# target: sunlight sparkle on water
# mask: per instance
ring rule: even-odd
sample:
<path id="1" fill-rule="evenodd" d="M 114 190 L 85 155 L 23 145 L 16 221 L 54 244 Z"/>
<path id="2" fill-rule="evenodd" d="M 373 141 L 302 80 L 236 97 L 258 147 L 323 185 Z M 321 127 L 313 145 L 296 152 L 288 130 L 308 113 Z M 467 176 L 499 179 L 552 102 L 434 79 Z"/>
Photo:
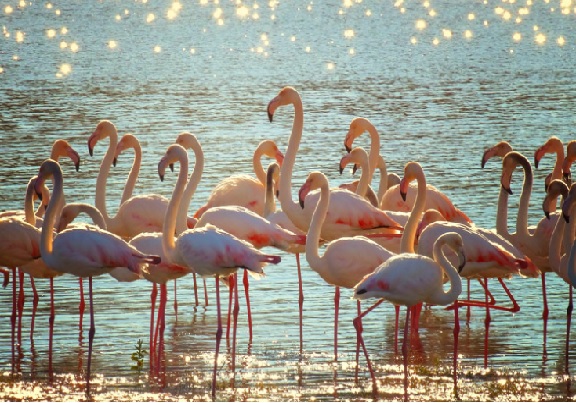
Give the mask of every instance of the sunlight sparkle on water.
<path id="1" fill-rule="evenodd" d="M 16 31 L 15 38 L 16 42 L 21 43 L 23 42 L 25 37 L 25 33 L 21 31 Z"/>
<path id="2" fill-rule="evenodd" d="M 155 15 L 153 13 L 149 13 L 146 18 L 146 22 L 149 23 L 153 22 L 155 19 Z"/>
<path id="3" fill-rule="evenodd" d="M 452 38 L 452 31 L 449 29 L 443 29 L 442 31 L 444 38 L 448 39 Z"/>
<path id="4" fill-rule="evenodd" d="M 350 38 L 354 37 L 354 30 L 352 29 L 346 29 L 344 32 L 344 37 L 346 38 Z"/>
<path id="5" fill-rule="evenodd" d="M 565 44 L 565 38 L 563 36 L 559 36 L 556 41 L 559 46 L 564 46 Z"/>
<path id="6" fill-rule="evenodd" d="M 48 37 L 49 38 L 54 38 L 56 35 L 56 30 L 52 29 L 48 29 L 46 32 L 46 34 Z"/>
<path id="7" fill-rule="evenodd" d="M 546 41 L 546 36 L 542 33 L 540 32 L 535 35 L 535 42 L 540 45 L 543 45 Z"/>
<path id="8" fill-rule="evenodd" d="M 111 49 L 115 49 L 119 46 L 118 45 L 117 41 L 113 40 L 110 40 L 108 43 L 108 47 Z"/>
<path id="9" fill-rule="evenodd" d="M 416 29 L 420 30 L 424 30 L 427 26 L 427 22 L 426 21 L 422 19 L 417 19 L 415 25 Z"/>
<path id="10" fill-rule="evenodd" d="M 521 33 L 517 32 L 515 32 L 512 37 L 514 41 L 515 42 L 519 42 L 522 38 L 522 37 Z"/>
<path id="11" fill-rule="evenodd" d="M 13 7 L 9 5 L 5 6 L 4 10 L 5 14 L 11 14 L 13 11 Z"/>

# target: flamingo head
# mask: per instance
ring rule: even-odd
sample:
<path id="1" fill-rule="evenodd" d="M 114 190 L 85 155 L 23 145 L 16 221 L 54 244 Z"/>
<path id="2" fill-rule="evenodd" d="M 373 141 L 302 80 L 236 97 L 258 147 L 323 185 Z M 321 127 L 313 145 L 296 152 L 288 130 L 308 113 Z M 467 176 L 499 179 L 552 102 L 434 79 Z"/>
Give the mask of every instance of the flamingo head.
<path id="1" fill-rule="evenodd" d="M 189 132 L 181 132 L 177 137 L 175 143 L 180 145 L 186 149 L 192 149 L 196 147 L 198 147 L 198 149 L 200 145 L 195 135 Z"/>
<path id="2" fill-rule="evenodd" d="M 304 208 L 304 204 L 306 196 L 312 191 L 319 188 L 323 186 L 327 186 L 327 180 L 325 175 L 319 171 L 315 171 L 310 173 L 307 178 L 305 182 L 301 187 L 299 191 L 299 202 L 301 207 Z"/>
<path id="3" fill-rule="evenodd" d="M 66 157 L 70 158 L 73 162 L 75 166 L 76 171 L 79 171 L 80 163 L 80 158 L 78 152 L 75 151 L 66 140 L 59 139 L 54 142 L 52 149 L 51 159 L 58 161 L 60 157 Z"/>
<path id="4" fill-rule="evenodd" d="M 292 87 L 286 86 L 279 92 L 277 96 L 272 99 L 269 103 L 267 107 L 267 111 L 268 117 L 270 122 L 272 122 L 275 111 L 278 107 L 283 106 L 289 104 L 295 104 L 300 97 L 297 91 Z"/>
<path id="5" fill-rule="evenodd" d="M 107 120 L 103 120 L 99 122 L 96 128 L 92 134 L 89 138 L 88 143 L 88 147 L 90 156 L 93 156 L 93 149 L 97 142 L 107 137 L 116 136 L 117 138 L 117 133 L 116 128 L 113 123 Z"/>
<path id="6" fill-rule="evenodd" d="M 495 145 L 485 150 L 482 158 L 481 167 L 484 168 L 487 161 L 492 158 L 497 157 L 503 158 L 508 152 L 512 151 L 512 146 L 506 141 L 501 141 Z"/>

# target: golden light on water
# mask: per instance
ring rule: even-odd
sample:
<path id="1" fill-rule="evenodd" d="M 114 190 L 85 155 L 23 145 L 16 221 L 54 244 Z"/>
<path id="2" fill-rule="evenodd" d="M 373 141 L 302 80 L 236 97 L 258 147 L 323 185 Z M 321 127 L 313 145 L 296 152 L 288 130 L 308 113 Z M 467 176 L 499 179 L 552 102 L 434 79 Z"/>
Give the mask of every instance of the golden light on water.
<path id="1" fill-rule="evenodd" d="M 111 49 L 115 49 L 119 46 L 118 45 L 117 41 L 113 40 L 110 40 L 108 43 L 108 47 Z"/>
<path id="2" fill-rule="evenodd" d="M 61 49 L 64 49 L 68 47 L 68 43 L 65 41 L 61 41 L 59 46 L 60 46 Z"/>
<path id="3" fill-rule="evenodd" d="M 146 22 L 149 23 L 153 22 L 155 19 L 156 18 L 154 14 L 153 13 L 149 13 L 146 18 Z"/>
<path id="4" fill-rule="evenodd" d="M 563 36 L 559 36 L 556 41 L 559 46 L 564 46 L 566 42 L 564 37 Z"/>
<path id="5" fill-rule="evenodd" d="M 312 52 L 311 51 L 311 47 L 310 46 L 306 46 L 305 48 L 305 52 L 308 53 Z"/>
<path id="6" fill-rule="evenodd" d="M 326 65 L 327 70 L 334 70 L 335 68 L 335 64 L 332 62 L 328 62 Z"/>
<path id="7" fill-rule="evenodd" d="M 56 35 L 56 30 L 52 29 L 48 29 L 46 32 L 46 34 L 48 37 L 49 38 L 54 38 Z"/>
<path id="8" fill-rule="evenodd" d="M 465 30 L 464 33 L 464 37 L 467 39 L 471 39 L 473 36 L 473 34 L 471 30 Z"/>
<path id="9" fill-rule="evenodd" d="M 66 35 L 68 33 L 68 29 L 66 27 L 62 27 L 60 31 L 62 35 Z"/>
<path id="10" fill-rule="evenodd" d="M 521 41 L 522 37 L 521 33 L 517 32 L 515 32 L 512 37 L 515 42 L 517 42 Z"/>
<path id="11" fill-rule="evenodd" d="M 422 19 L 418 19 L 415 24 L 416 29 L 420 30 L 424 30 L 427 26 L 427 22 L 426 21 Z"/>
<path id="12" fill-rule="evenodd" d="M 439 45 L 440 42 L 438 38 L 434 38 L 432 42 L 434 46 L 435 44 L 435 46 Z"/>
<path id="13" fill-rule="evenodd" d="M 354 35 L 354 30 L 352 29 L 346 29 L 344 32 L 344 37 L 346 38 L 350 38 L 354 37 L 355 33 Z"/>
<path id="14" fill-rule="evenodd" d="M 64 64 L 60 65 L 59 71 L 56 74 L 56 76 L 60 78 L 65 76 L 71 73 L 72 69 L 71 65 L 67 63 L 62 63 Z"/>
<path id="15" fill-rule="evenodd" d="M 354 48 L 350 48 L 348 52 L 350 55 L 354 55 L 356 53 Z"/>
<path id="16" fill-rule="evenodd" d="M 4 10 L 5 14 L 11 14 L 13 11 L 13 7 L 9 5 L 5 6 Z"/>
<path id="17" fill-rule="evenodd" d="M 542 33 L 540 32 L 535 35 L 535 42 L 539 45 L 543 45 L 546 41 L 546 36 Z"/>
<path id="18" fill-rule="evenodd" d="M 474 20 L 476 18 L 474 13 L 469 13 L 467 17 L 469 21 L 470 20 Z"/>
<path id="19" fill-rule="evenodd" d="M 249 14 L 249 8 L 243 5 L 239 7 L 237 7 L 236 11 L 236 15 L 240 18 L 246 18 Z"/>
<path id="20" fill-rule="evenodd" d="M 76 42 L 72 42 L 70 45 L 70 50 L 75 53 L 79 51 L 79 46 Z"/>
<path id="21" fill-rule="evenodd" d="M 1 65 L 0 68 L 0 74 L 4 73 L 4 69 Z"/>
<path id="22" fill-rule="evenodd" d="M 162 50 L 161 46 L 157 45 L 153 48 L 154 53 L 160 53 Z"/>
<path id="23" fill-rule="evenodd" d="M 24 32 L 20 31 L 16 31 L 15 38 L 16 42 L 20 43 L 24 42 L 25 34 Z"/>
<path id="24" fill-rule="evenodd" d="M 413 45 L 417 44 L 417 38 L 415 37 L 411 37 L 410 41 L 412 45 L 413 43 Z"/>
<path id="25" fill-rule="evenodd" d="M 444 38 L 448 39 L 452 38 L 452 31 L 449 29 L 444 29 L 442 30 L 443 36 Z"/>

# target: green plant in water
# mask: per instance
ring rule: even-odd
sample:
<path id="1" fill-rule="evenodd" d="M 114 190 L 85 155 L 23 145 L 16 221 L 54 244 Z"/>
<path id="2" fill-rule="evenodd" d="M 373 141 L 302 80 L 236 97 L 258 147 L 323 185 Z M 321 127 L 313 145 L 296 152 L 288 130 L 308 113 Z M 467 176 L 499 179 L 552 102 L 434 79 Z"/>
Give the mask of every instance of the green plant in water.
<path id="1" fill-rule="evenodd" d="M 132 353 L 131 358 L 134 364 L 131 368 L 134 370 L 136 370 L 140 371 L 143 367 L 144 361 L 144 357 L 149 354 L 147 350 L 143 348 L 143 342 L 140 338 L 135 346 L 136 350 L 136 351 Z"/>

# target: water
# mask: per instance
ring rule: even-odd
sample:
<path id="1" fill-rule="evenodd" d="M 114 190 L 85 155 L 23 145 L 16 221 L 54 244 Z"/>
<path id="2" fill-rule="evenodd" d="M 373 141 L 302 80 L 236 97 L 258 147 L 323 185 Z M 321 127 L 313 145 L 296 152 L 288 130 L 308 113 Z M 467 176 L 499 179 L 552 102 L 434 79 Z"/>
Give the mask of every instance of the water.
<path id="1" fill-rule="evenodd" d="M 181 130 L 197 134 L 206 155 L 204 175 L 189 211 L 199 207 L 217 181 L 235 172 L 251 172 L 251 154 L 261 139 L 270 138 L 286 149 L 293 114 L 289 107 L 278 111 L 272 124 L 267 121 L 266 105 L 284 85 L 294 86 L 304 99 L 305 127 L 293 179 L 294 188 L 301 184 L 310 170 L 323 170 L 334 186 L 351 178 L 336 172 L 349 122 L 358 115 L 370 119 L 381 135 L 381 150 L 390 170 L 399 173 L 409 159 L 421 162 L 429 182 L 442 190 L 481 227 L 494 228 L 500 164 L 492 160 L 482 171 L 479 160 L 485 148 L 504 138 L 531 160 L 535 150 L 553 134 L 568 142 L 574 128 L 576 11 L 570 1 L 468 2 L 441 0 L 432 2 L 213 2 L 104 1 L 88 4 L 78 1 L 36 3 L 12 1 L 1 10 L 0 95 L 1 210 L 21 208 L 27 180 L 36 173 L 55 138 L 66 138 L 81 155 L 81 171 L 76 173 L 69 161 L 63 161 L 67 199 L 94 203 L 94 185 L 105 145 L 98 145 L 90 158 L 85 145 L 99 119 L 112 119 L 121 134 L 133 132 L 143 144 L 144 160 L 135 193 L 154 192 L 170 197 L 176 174 L 158 182 L 156 163 Z M 339 362 L 333 363 L 333 290 L 303 263 L 305 351 L 299 353 L 296 262 L 292 255 L 282 253 L 281 265 L 269 269 L 266 279 L 251 282 L 254 329 L 253 344 L 248 343 L 245 306 L 241 300 L 236 375 L 229 372 L 230 355 L 224 348 L 219 373 L 218 400 L 363 400 L 372 398 L 368 372 L 361 358 L 360 382 L 354 382 L 355 333 L 351 323 L 357 308 L 343 289 L 339 333 Z M 216 322 L 212 280 L 208 281 L 209 305 L 195 307 L 190 277 L 178 281 L 178 315 L 174 311 L 170 292 L 166 334 L 167 375 L 160 384 L 133 370 L 130 358 L 138 339 L 148 341 L 150 283 L 143 281 L 123 285 L 104 275 L 94 280 L 97 329 L 93 364 L 95 400 L 143 400 L 208 399 Z M 553 274 L 547 277 L 550 312 L 544 344 L 540 280 L 516 278 L 507 283 L 522 309 L 517 313 L 493 311 L 485 368 L 484 311 L 474 308 L 468 324 L 462 312 L 458 396 L 464 400 L 572 400 L 572 361 L 565 358 L 567 286 Z M 21 375 L 11 380 L 10 319 L 11 289 L 1 291 L 0 362 L 3 400 L 81 399 L 87 347 L 87 317 L 82 335 L 77 328 L 78 281 L 65 275 L 55 281 L 57 310 L 53 357 L 53 380 L 48 372 L 48 283 L 38 279 L 40 300 L 32 346 L 29 337 L 31 302 L 28 282 L 19 371 Z M 419 343 L 412 346 L 409 398 L 413 400 L 454 400 L 451 376 L 453 314 L 434 306 L 423 314 Z M 403 399 L 401 353 L 395 350 L 393 308 L 385 304 L 364 320 L 367 347 L 376 368 L 381 400 Z M 122 155 L 108 182 L 108 211 L 114 214 L 131 161 L 131 154 Z M 542 182 L 555 161 L 547 155 L 535 171 L 535 185 L 530 205 L 530 224 L 541 218 Z M 522 181 L 520 172 L 514 177 L 510 216 L 515 216 Z M 504 301 L 504 293 L 491 281 L 496 298 Z M 354 142 L 368 147 L 367 135 Z M 472 284 L 474 294 L 482 297 L 477 282 Z"/>

